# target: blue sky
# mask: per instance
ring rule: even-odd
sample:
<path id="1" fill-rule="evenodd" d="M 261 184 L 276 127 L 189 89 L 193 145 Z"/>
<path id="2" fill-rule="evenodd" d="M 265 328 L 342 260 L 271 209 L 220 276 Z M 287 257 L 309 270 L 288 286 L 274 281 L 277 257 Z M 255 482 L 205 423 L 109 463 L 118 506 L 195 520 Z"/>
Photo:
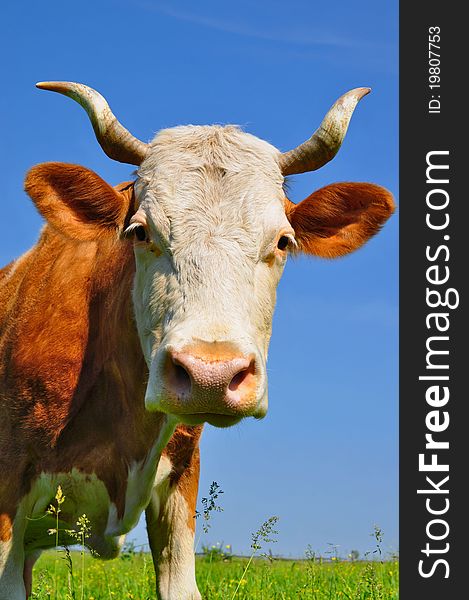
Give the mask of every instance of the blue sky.
<path id="1" fill-rule="evenodd" d="M 367 1 L 323 3 L 306 0 L 221 3 L 210 0 L 169 2 L 154 0 L 106 0 L 72 4 L 52 0 L 45 3 L 9 3 L 3 10 L 2 55 L 9 57 L 3 71 L 0 161 L 2 176 L 3 221 L 0 260 L 3 265 L 29 248 L 36 241 L 42 221 L 23 191 L 24 174 L 33 164 L 53 160 L 78 163 L 93 169 L 112 184 L 131 178 L 132 167 L 111 162 L 100 150 L 84 112 L 69 99 L 34 89 L 36 80 L 74 80 L 96 87 L 108 100 L 114 112 L 130 131 L 147 142 L 160 128 L 183 124 L 237 123 L 285 151 L 308 138 L 336 98 L 349 89 L 365 85 L 374 88 L 356 110 L 343 147 L 335 159 L 318 172 L 295 176 L 291 183 L 291 200 L 299 201 L 319 187 L 335 181 L 370 181 L 386 186 L 397 196 L 398 162 L 397 3 Z M 280 516 L 278 543 L 271 549 L 285 555 L 302 555 L 309 544 L 320 553 L 328 550 L 330 543 L 339 545 L 340 555 L 356 549 L 363 553 L 374 547 L 370 534 L 375 523 L 384 530 L 384 549 L 398 550 L 397 517 L 397 317 L 398 222 L 396 215 L 366 247 L 346 258 L 331 262 L 301 257 L 290 262 L 280 284 L 268 367 L 270 398 L 269 415 L 262 421 L 246 422 L 230 430 L 206 429 L 202 444 L 201 497 L 214 479 L 222 486 L 224 512 L 216 515 L 209 534 L 202 536 L 202 543 L 228 542 L 236 552 L 249 551 L 250 534 L 270 515 Z M 130 536 L 145 542 L 142 525 Z"/>

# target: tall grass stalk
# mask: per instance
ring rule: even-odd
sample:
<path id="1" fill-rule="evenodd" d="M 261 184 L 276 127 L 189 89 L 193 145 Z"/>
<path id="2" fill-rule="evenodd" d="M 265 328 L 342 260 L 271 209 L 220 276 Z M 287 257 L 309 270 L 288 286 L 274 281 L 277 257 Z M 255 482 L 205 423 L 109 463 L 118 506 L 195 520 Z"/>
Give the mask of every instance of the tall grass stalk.
<path id="1" fill-rule="evenodd" d="M 66 530 L 66 533 L 76 540 L 80 546 L 81 568 L 81 589 L 80 600 L 84 600 L 85 563 L 85 559 L 86 539 L 90 537 L 91 527 L 90 522 L 86 515 L 84 514 L 79 517 L 76 523 L 78 529 L 72 529 Z"/>
<path id="2" fill-rule="evenodd" d="M 84 590 L 85 568 L 85 539 L 89 537 L 91 528 L 89 520 L 84 513 L 77 521 L 78 531 L 78 536 L 80 540 L 81 544 L 81 600 L 84 600 Z"/>
<path id="3" fill-rule="evenodd" d="M 61 510 L 61 506 L 65 500 L 65 496 L 63 494 L 62 489 L 60 485 L 58 485 L 55 497 L 56 504 L 58 505 L 50 504 L 46 512 L 51 515 L 55 516 L 55 520 L 56 524 L 55 528 L 49 529 L 48 532 L 49 535 L 55 535 L 55 541 L 56 553 L 54 565 L 54 576 L 55 596 L 55 600 L 57 600 L 58 581 L 57 580 L 57 567 L 59 556 L 58 557 L 59 549 L 59 517 Z"/>
<path id="4" fill-rule="evenodd" d="M 68 572 L 67 582 L 68 594 L 68 598 L 71 600 L 75 600 L 76 598 L 74 586 L 73 563 L 70 551 L 68 547 L 65 547 L 65 554 L 64 559 L 66 563 Z"/>
<path id="5" fill-rule="evenodd" d="M 258 530 L 251 535 L 252 540 L 251 545 L 252 552 L 250 556 L 247 564 L 231 598 L 231 600 L 235 598 L 243 580 L 256 554 L 262 548 L 261 541 L 264 543 L 274 543 L 277 541 L 272 536 L 279 534 L 274 528 L 279 519 L 277 516 L 272 516 L 264 522 Z"/>
<path id="6" fill-rule="evenodd" d="M 224 493 L 219 485 L 215 480 L 210 485 L 208 497 L 203 497 L 201 501 L 203 508 L 202 513 L 197 510 L 193 518 L 197 519 L 201 516 L 203 517 L 202 524 L 202 531 L 199 535 L 193 551 L 196 553 L 203 533 L 207 534 L 211 526 L 212 512 L 223 512 L 223 508 L 217 503 L 219 496 Z"/>
<path id="7" fill-rule="evenodd" d="M 384 591 L 382 582 L 378 580 L 378 577 L 375 565 L 373 561 L 368 561 L 360 580 L 357 593 L 357 600 L 361 599 L 363 593 L 365 597 L 371 600 L 384 600 Z M 376 546 L 374 551 L 365 553 L 365 558 L 368 558 L 372 554 L 378 554 L 380 563 L 383 564 L 382 555 L 382 548 L 383 532 L 379 526 L 375 525 L 373 531 L 370 535 L 375 538 Z"/>

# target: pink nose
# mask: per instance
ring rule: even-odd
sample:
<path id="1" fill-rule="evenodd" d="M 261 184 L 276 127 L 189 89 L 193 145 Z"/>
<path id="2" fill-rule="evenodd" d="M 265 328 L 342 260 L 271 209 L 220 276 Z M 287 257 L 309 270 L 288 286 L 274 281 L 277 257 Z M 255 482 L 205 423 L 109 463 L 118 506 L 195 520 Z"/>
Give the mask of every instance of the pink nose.
<path id="1" fill-rule="evenodd" d="M 196 345 L 186 347 L 179 352 L 168 349 L 163 374 L 166 389 L 179 406 L 182 412 L 191 413 L 217 413 L 235 415 L 250 412 L 256 402 L 258 378 L 256 371 L 256 362 L 253 356 L 245 357 L 230 344 L 218 342 L 210 343 L 200 342 Z"/>

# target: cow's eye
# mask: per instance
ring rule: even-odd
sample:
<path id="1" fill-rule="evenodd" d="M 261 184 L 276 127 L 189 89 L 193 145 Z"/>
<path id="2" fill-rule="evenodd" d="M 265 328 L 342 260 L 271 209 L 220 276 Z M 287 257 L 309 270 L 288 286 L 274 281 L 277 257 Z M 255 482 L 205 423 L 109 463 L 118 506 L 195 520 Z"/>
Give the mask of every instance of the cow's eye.
<path id="1" fill-rule="evenodd" d="M 286 236 L 281 236 L 278 241 L 277 244 L 277 248 L 282 251 L 283 251 L 288 247 L 290 240 L 290 238 Z"/>
<path id="2" fill-rule="evenodd" d="M 123 233 L 123 237 L 127 239 L 133 239 L 140 242 L 143 242 L 148 240 L 147 232 L 144 226 L 140 223 L 134 222 L 136 223 L 131 223 Z"/>
<path id="3" fill-rule="evenodd" d="M 139 241 L 145 241 L 147 236 L 146 233 L 145 228 L 141 225 L 137 225 L 139 226 L 135 227 L 134 232 L 135 238 Z"/>

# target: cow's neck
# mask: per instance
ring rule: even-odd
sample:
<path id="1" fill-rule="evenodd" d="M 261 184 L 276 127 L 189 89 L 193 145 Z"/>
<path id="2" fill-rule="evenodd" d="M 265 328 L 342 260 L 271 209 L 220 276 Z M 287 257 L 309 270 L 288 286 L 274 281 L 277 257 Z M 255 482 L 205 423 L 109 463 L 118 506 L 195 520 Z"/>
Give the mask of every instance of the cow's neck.
<path id="1" fill-rule="evenodd" d="M 15 398 L 15 410 L 24 415 L 21 439 L 23 447 L 41 471 L 68 470 L 75 467 L 87 472 L 103 471 L 97 475 L 106 481 L 127 475 L 115 471 L 117 463 L 123 467 L 133 461 L 143 461 L 161 445 L 160 436 L 167 437 L 169 429 L 162 414 L 150 414 L 145 411 L 143 398 L 147 379 L 147 369 L 140 346 L 133 317 L 131 291 L 135 268 L 132 245 L 117 240 L 88 243 L 73 243 L 46 227 L 38 243 L 18 264 L 10 279 L 9 289 L 14 298 L 7 308 L 8 331 L 4 332 L 0 354 L 10 353 L 9 372 L 6 376 L 6 393 L 21 389 L 23 396 Z"/>

